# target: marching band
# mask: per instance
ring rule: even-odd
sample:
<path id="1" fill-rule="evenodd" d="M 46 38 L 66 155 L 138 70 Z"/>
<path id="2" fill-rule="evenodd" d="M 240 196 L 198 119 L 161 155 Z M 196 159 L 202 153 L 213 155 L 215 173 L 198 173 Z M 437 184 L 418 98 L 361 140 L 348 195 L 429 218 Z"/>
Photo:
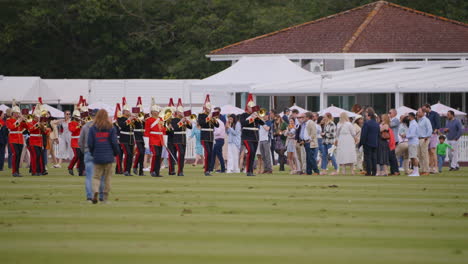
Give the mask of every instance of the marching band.
<path id="1" fill-rule="evenodd" d="M 161 107 L 155 103 L 154 97 L 151 101 L 150 113 L 145 113 L 142 102 L 142 98 L 138 97 L 136 107 L 130 108 L 125 97 L 122 98 L 122 106 L 117 102 L 112 124 L 117 133 L 120 153 L 114 153 L 116 164 L 115 173 L 127 176 L 137 175 L 144 176 L 145 149 L 149 149 L 152 154 L 150 169 L 150 175 L 154 177 L 163 177 L 160 172 L 163 152 L 167 151 L 168 159 L 169 175 L 184 176 L 185 155 L 187 146 L 187 130 L 199 124 L 201 132 L 201 143 L 205 152 L 204 159 L 204 176 L 212 176 L 213 169 L 210 161 L 213 157 L 214 128 L 219 127 L 219 112 L 212 112 L 212 108 L 209 95 L 206 95 L 202 113 L 195 115 L 190 110 L 186 111 L 180 98 L 175 106 L 173 99 L 169 100 L 167 107 Z M 47 143 L 43 138 L 51 132 L 49 113 L 44 108 L 40 97 L 38 103 L 30 113 L 28 109 L 21 110 L 14 100 L 11 115 L 4 124 L 8 130 L 8 141 L 12 156 L 12 176 L 17 177 L 22 177 L 19 171 L 21 155 L 25 141 L 24 133 L 30 134 L 26 144 L 31 157 L 30 172 L 32 176 L 46 175 L 47 171 L 44 159 L 44 153 Z M 85 175 L 84 151 L 80 149 L 79 140 L 82 127 L 88 122 L 92 121 L 86 100 L 81 96 L 72 114 L 72 120 L 67 124 L 67 128 L 71 133 L 70 145 L 73 151 L 73 156 L 67 169 L 70 175 L 75 175 L 74 169 L 77 168 L 79 177 Z M 240 117 L 240 121 L 242 128 L 242 143 L 247 151 L 247 163 L 246 168 L 247 176 L 253 176 L 253 163 L 258 143 L 258 127 L 264 124 L 259 113 L 259 108 L 255 104 L 250 94 L 245 111 Z M 166 135 L 167 141 L 163 140 Z"/>

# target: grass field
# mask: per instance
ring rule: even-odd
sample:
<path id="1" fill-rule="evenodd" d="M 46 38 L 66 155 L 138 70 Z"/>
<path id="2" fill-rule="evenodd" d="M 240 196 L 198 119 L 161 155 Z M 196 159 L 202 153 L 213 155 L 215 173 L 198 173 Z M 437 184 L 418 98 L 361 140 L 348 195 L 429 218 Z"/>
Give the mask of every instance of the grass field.
<path id="1" fill-rule="evenodd" d="M 252 177 L 236 174 L 217 174 L 212 177 L 201 176 L 201 169 L 189 167 L 184 178 L 172 176 L 163 178 L 114 176 L 110 203 L 93 205 L 84 200 L 84 177 L 65 175 L 65 169 L 50 169 L 50 176 L 14 178 L 8 172 L 0 172 L 0 263 L 238 263 L 468 263 L 468 216 L 463 215 L 468 212 L 468 169 L 426 177 L 303 176 L 283 174 Z"/>

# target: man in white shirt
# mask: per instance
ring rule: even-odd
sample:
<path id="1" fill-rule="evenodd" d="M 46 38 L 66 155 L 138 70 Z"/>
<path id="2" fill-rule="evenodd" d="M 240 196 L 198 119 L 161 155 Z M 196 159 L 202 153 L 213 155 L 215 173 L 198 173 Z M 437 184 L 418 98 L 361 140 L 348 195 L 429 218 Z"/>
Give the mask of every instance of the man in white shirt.
<path id="1" fill-rule="evenodd" d="M 271 150 L 271 148 L 269 138 L 269 132 L 271 127 L 269 126 L 268 119 L 268 115 L 266 115 L 262 118 L 265 122 L 265 124 L 260 126 L 259 129 L 259 149 L 263 162 L 263 173 L 267 174 L 271 174 L 272 172 Z"/>

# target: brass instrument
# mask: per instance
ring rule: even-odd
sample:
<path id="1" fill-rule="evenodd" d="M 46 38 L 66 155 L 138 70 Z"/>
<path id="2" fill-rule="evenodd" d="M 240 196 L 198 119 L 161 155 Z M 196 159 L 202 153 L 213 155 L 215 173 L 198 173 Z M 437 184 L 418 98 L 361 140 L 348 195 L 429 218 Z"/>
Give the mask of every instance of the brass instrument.
<path id="1" fill-rule="evenodd" d="M 159 113 L 159 117 L 162 118 L 165 124 L 165 126 L 167 130 L 172 130 L 170 123 L 172 119 L 173 112 L 171 108 L 170 107 L 166 107 Z"/>
<path id="2" fill-rule="evenodd" d="M 264 117 L 266 115 L 267 111 L 266 109 L 262 108 L 257 112 L 259 117 Z"/>
<path id="3" fill-rule="evenodd" d="M 189 118 L 192 122 L 196 122 L 197 120 L 197 116 L 195 114 L 191 114 L 189 117 Z"/>
<path id="4" fill-rule="evenodd" d="M 139 113 L 138 113 L 137 117 L 137 121 L 142 122 L 145 120 L 145 113 L 141 112 Z"/>

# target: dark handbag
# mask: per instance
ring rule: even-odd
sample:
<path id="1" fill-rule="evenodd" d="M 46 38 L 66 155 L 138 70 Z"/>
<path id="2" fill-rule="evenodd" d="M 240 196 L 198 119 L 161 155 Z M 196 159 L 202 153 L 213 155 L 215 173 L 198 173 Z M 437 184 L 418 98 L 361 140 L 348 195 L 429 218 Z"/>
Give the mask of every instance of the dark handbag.
<path id="1" fill-rule="evenodd" d="M 380 137 L 381 135 L 381 138 L 386 140 L 390 139 L 390 135 L 389 131 L 385 130 L 383 132 L 382 130 Z"/>

